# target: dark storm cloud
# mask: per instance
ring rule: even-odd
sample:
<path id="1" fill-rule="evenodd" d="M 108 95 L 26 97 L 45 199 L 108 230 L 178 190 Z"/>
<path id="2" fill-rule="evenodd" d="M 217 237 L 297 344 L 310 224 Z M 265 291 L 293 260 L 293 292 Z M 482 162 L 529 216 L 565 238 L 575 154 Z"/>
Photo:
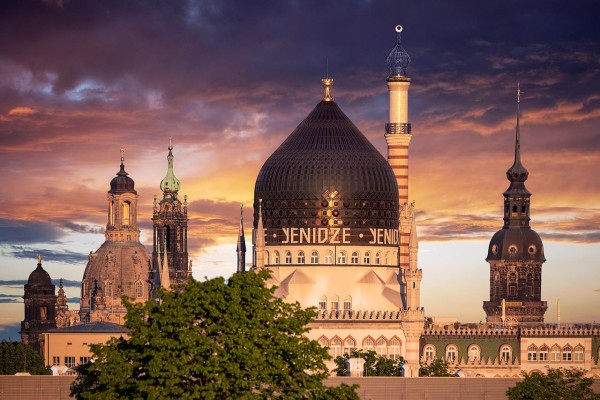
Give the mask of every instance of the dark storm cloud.
<path id="1" fill-rule="evenodd" d="M 42 256 L 43 260 L 50 261 L 55 261 L 78 265 L 85 264 L 88 258 L 88 255 L 66 250 L 56 250 L 42 249 L 26 246 L 10 245 L 12 246 L 7 246 L 2 249 L 2 253 L 7 256 L 24 259 L 36 260 L 38 255 Z"/>
<path id="2" fill-rule="evenodd" d="M 14 288 L 23 288 L 21 287 L 29 282 L 26 280 L 0 280 L 0 286 L 10 286 Z M 63 279 L 63 287 L 74 287 L 79 288 L 81 285 L 81 281 Z M 52 279 L 52 284 L 58 287 L 61 279 Z M 3 295 L 6 296 L 11 296 L 9 295 Z M 11 286 L 16 285 L 18 286 Z"/>
<path id="3" fill-rule="evenodd" d="M 28 221 L 12 220 L 0 218 L 0 242 L 4 244 L 15 243 L 32 243 L 55 242 L 63 236 L 63 232 L 58 228 L 51 224 L 35 221 Z"/>

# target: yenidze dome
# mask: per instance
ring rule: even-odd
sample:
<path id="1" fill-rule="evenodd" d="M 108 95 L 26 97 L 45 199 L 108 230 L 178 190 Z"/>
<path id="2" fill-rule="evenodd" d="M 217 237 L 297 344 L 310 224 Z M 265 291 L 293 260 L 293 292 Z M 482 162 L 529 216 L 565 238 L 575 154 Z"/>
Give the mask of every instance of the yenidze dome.
<path id="1" fill-rule="evenodd" d="M 372 244 L 376 229 L 398 230 L 398 189 L 394 174 L 388 162 L 331 99 L 322 100 L 269 158 L 260 170 L 255 186 L 254 221 L 256 226 L 258 219 L 259 201 L 262 200 L 262 213 L 263 223 L 268 232 L 266 239 L 267 244 L 285 243 L 285 235 L 277 232 L 292 227 L 310 228 L 335 227 L 352 228 L 350 242 L 357 244 Z M 312 234 L 310 230 L 304 230 L 306 235 Z"/>

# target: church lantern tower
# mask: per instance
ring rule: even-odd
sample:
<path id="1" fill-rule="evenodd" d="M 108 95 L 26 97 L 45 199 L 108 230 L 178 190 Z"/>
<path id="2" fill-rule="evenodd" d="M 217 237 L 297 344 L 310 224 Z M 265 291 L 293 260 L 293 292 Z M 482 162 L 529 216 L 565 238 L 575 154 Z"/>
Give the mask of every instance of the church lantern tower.
<path id="1" fill-rule="evenodd" d="M 517 113 L 514 163 L 506 172 L 510 185 L 504 193 L 504 225 L 491 239 L 486 260 L 490 265 L 490 300 L 482 303 L 488 322 L 514 325 L 523 322 L 543 322 L 548 303 L 541 300 L 541 279 L 542 265 L 545 261 L 543 245 L 540 237 L 530 226 L 530 200 L 531 194 L 526 188 L 524 183 L 528 177 L 528 172 L 521 162 L 520 147 L 520 99 L 521 91 L 517 88 Z"/>
<path id="2" fill-rule="evenodd" d="M 154 282 L 154 288 L 162 287 L 167 280 L 171 284 L 184 284 L 191 275 L 191 269 L 188 265 L 187 232 L 188 225 L 187 208 L 187 195 L 182 203 L 178 197 L 178 193 L 181 185 L 179 180 L 175 176 L 173 169 L 173 145 L 169 143 L 167 161 L 168 166 L 166 176 L 161 180 L 160 187 L 164 197 L 158 203 L 155 195 L 153 215 L 152 219 L 154 231 L 152 262 L 153 262 Z M 168 280 L 161 272 L 163 268 L 168 268 Z"/>
<path id="3" fill-rule="evenodd" d="M 28 283 L 24 287 L 24 298 L 25 315 L 24 319 L 21 323 L 21 328 L 20 333 L 22 342 L 30 345 L 37 351 L 42 354 L 44 347 L 42 333 L 57 327 L 55 317 L 57 296 L 55 294 L 55 287 L 52 283 L 48 272 L 43 269 L 42 264 L 42 257 L 38 256 L 37 268 L 31 273 L 28 279 Z"/>
<path id="4" fill-rule="evenodd" d="M 411 125 L 408 121 L 408 92 L 411 81 L 407 74 L 407 68 L 412 60 L 401 44 L 401 33 L 403 29 L 401 25 L 397 25 L 395 29 L 397 33 L 397 43 L 388 56 L 387 63 L 390 69 L 389 75 L 386 79 L 389 93 L 389 121 L 385 126 L 385 137 L 387 144 L 387 158 L 393 170 L 398 187 L 399 197 L 400 232 L 399 249 L 399 262 L 401 278 L 401 288 L 403 307 L 415 309 L 420 308 L 420 283 L 422 279 L 422 270 L 418 269 L 416 253 L 418 247 L 417 242 L 417 234 L 414 219 L 414 202 L 409 203 L 409 170 L 408 163 L 409 145 L 412 137 L 411 130 Z"/>
<path id="5" fill-rule="evenodd" d="M 104 321 L 123 324 L 126 310 L 121 301 L 122 296 L 127 296 L 137 302 L 145 302 L 149 297 L 149 289 L 148 276 L 150 264 L 150 259 L 145 247 L 139 242 L 140 232 L 137 220 L 137 204 L 138 196 L 134 186 L 134 182 L 125 170 L 124 159 L 124 151 L 121 149 L 121 159 L 120 170 L 110 183 L 110 189 L 107 194 L 108 206 L 108 219 L 105 234 L 105 241 L 96 252 L 90 252 L 88 261 L 82 281 L 82 288 L 79 317 L 85 322 Z"/>

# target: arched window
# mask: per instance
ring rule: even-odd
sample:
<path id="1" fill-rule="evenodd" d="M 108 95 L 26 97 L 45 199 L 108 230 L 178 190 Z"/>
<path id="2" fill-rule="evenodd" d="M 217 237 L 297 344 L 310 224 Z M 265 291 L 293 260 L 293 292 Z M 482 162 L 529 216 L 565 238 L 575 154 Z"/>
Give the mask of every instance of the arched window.
<path id="1" fill-rule="evenodd" d="M 351 311 L 352 307 L 352 301 L 351 296 L 347 295 L 344 298 L 343 306 L 343 310 L 346 311 Z"/>
<path id="2" fill-rule="evenodd" d="M 383 336 L 376 341 L 376 348 L 375 350 L 379 356 L 387 357 L 387 341 Z"/>
<path id="3" fill-rule="evenodd" d="M 431 360 L 435 359 L 436 355 L 436 348 L 435 346 L 431 344 L 427 344 L 424 348 L 424 356 L 426 359 L 427 360 Z"/>
<path id="4" fill-rule="evenodd" d="M 321 310 L 326 310 L 327 308 L 327 297 L 324 295 L 323 295 L 319 298 L 318 309 Z"/>
<path id="5" fill-rule="evenodd" d="M 327 250 L 325 254 L 325 258 L 324 260 L 325 264 L 333 264 L 333 253 L 331 250 Z"/>
<path id="6" fill-rule="evenodd" d="M 583 362 L 584 360 L 584 348 L 580 345 L 579 345 L 575 347 L 574 351 L 574 355 L 573 360 L 579 362 Z"/>
<path id="7" fill-rule="evenodd" d="M 539 360 L 542 361 L 547 361 L 548 359 L 548 354 L 549 350 L 547 346 L 546 345 L 542 345 L 539 350 Z"/>
<path id="8" fill-rule="evenodd" d="M 533 344 L 529 346 L 527 350 L 528 352 L 528 361 L 537 361 L 537 347 Z"/>
<path id="9" fill-rule="evenodd" d="M 473 344 L 469 346 L 468 351 L 468 357 L 469 361 L 473 362 L 474 361 L 478 361 L 480 358 L 480 347 L 477 345 Z"/>
<path id="10" fill-rule="evenodd" d="M 354 339 L 350 337 L 349 337 L 344 340 L 344 344 L 343 353 L 346 354 L 346 353 L 349 354 L 356 349 L 356 343 Z"/>
<path id="11" fill-rule="evenodd" d="M 556 362 L 560 361 L 560 347 L 557 345 L 553 345 L 555 346 L 552 346 L 550 354 L 550 361 L 554 361 Z"/>
<path id="12" fill-rule="evenodd" d="M 375 256 L 375 264 L 378 265 L 380 264 L 381 258 L 381 252 L 377 252 Z"/>
<path id="13" fill-rule="evenodd" d="M 339 296 L 335 295 L 334 295 L 331 300 L 331 310 L 334 311 L 338 311 L 339 309 Z"/>
<path id="14" fill-rule="evenodd" d="M 130 211 L 131 205 L 129 201 L 124 201 L 122 207 L 122 224 L 125 225 L 130 225 L 131 223 L 131 218 Z"/>
<path id="15" fill-rule="evenodd" d="M 368 250 L 366 253 L 365 251 L 364 258 L 364 264 L 370 264 L 371 260 L 371 254 Z"/>
<path id="16" fill-rule="evenodd" d="M 315 250 L 313 250 L 311 254 L 311 264 L 318 264 L 319 262 L 318 256 L 318 252 Z"/>
<path id="17" fill-rule="evenodd" d="M 502 345 L 500 349 L 500 358 L 501 362 L 508 362 L 512 360 L 512 349 L 510 345 Z"/>
<path id="18" fill-rule="evenodd" d="M 572 361 L 572 347 L 568 345 L 562 349 L 562 360 L 565 361 Z"/>
<path id="19" fill-rule="evenodd" d="M 354 264 L 358 264 L 359 262 L 359 253 L 357 251 L 353 251 L 351 255 L 351 263 Z"/>
<path id="20" fill-rule="evenodd" d="M 106 284 L 106 288 L 105 295 L 107 297 L 112 297 L 112 284 L 111 282 L 107 282 Z"/>
<path id="21" fill-rule="evenodd" d="M 329 347 L 329 340 L 325 337 L 321 337 L 318 341 L 319 344 L 323 347 Z"/>
<path id="22" fill-rule="evenodd" d="M 274 253 L 274 263 L 276 264 L 280 264 L 280 255 L 279 251 L 275 250 Z"/>
<path id="23" fill-rule="evenodd" d="M 373 350 L 374 350 L 374 341 L 372 338 L 368 337 L 363 340 L 363 350 L 366 352 Z"/>
<path id="24" fill-rule="evenodd" d="M 456 362 L 458 353 L 458 349 L 456 345 L 452 344 L 451 344 L 446 347 L 446 359 L 449 363 L 453 363 Z"/>
<path id="25" fill-rule="evenodd" d="M 109 225 L 114 225 L 114 201 L 110 201 L 109 204 Z"/>
<path id="26" fill-rule="evenodd" d="M 330 342 L 330 352 L 331 356 L 335 359 L 335 357 L 343 355 L 341 353 L 342 345 L 341 341 L 339 338 L 335 337 Z"/>
<path id="27" fill-rule="evenodd" d="M 143 286 L 142 282 L 138 281 L 137 283 L 136 281 L 136 296 L 139 298 L 143 296 Z"/>
<path id="28" fill-rule="evenodd" d="M 384 265 L 388 265 L 389 263 L 389 252 L 386 252 L 385 255 L 385 260 Z"/>
<path id="29" fill-rule="evenodd" d="M 304 251 L 300 250 L 298 253 L 297 260 L 298 264 L 304 264 L 305 262 L 305 255 Z"/>
<path id="30" fill-rule="evenodd" d="M 285 256 L 285 263 L 287 264 L 291 264 L 292 262 L 292 256 L 290 251 L 286 251 Z"/>
<path id="31" fill-rule="evenodd" d="M 339 255 L 338 256 L 338 264 L 344 264 L 346 263 L 347 255 L 345 251 L 340 251 Z"/>
<path id="32" fill-rule="evenodd" d="M 397 360 L 400 358 L 401 354 L 401 344 L 399 339 L 395 337 L 389 341 L 389 358 L 394 359 L 392 360 Z"/>
<path id="33" fill-rule="evenodd" d="M 267 266 L 268 265 L 270 264 L 270 256 L 269 251 L 265 251 L 265 257 Z"/>

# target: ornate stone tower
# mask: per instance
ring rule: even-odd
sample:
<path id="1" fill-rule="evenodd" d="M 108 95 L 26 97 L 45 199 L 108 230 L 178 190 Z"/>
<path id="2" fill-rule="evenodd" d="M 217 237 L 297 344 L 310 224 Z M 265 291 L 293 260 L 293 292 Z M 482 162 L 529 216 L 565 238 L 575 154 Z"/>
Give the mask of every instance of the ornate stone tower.
<path id="1" fill-rule="evenodd" d="M 543 245 L 540 237 L 530 226 L 530 200 L 531 194 L 526 188 L 524 184 L 528 177 L 528 170 L 521 164 L 520 153 L 520 130 L 519 121 L 520 89 L 517 88 L 517 115 L 514 164 L 507 170 L 506 176 L 510 183 L 509 187 L 504 193 L 504 226 L 491 239 L 486 260 L 490 265 L 490 300 L 482 303 L 489 322 L 511 325 L 523 322 L 543 322 L 547 305 L 547 301 L 541 301 L 541 279 L 542 265 L 545 261 Z"/>
<path id="2" fill-rule="evenodd" d="M 56 328 L 55 314 L 56 304 L 55 286 L 51 283 L 51 279 L 47 271 L 43 269 L 41 256 L 38 256 L 38 262 L 37 267 L 29 276 L 28 282 L 24 287 L 24 297 L 25 317 L 21 324 L 21 329 L 20 333 L 22 342 L 31 345 L 34 349 L 42 354 L 44 346 L 43 343 L 43 332 Z"/>
<path id="3" fill-rule="evenodd" d="M 403 307 L 416 309 L 420 307 L 420 283 L 422 279 L 422 270 L 418 269 L 416 253 L 418 248 L 416 227 L 414 223 L 414 202 L 409 203 L 408 180 L 409 182 L 408 162 L 409 145 L 412 137 L 411 130 L 411 125 L 408 121 L 408 92 L 411 80 L 407 75 L 407 69 L 412 59 L 401 45 L 401 38 L 402 26 L 398 25 L 395 29 L 397 33 L 397 43 L 388 56 L 387 61 L 390 71 L 387 81 L 390 102 L 389 109 L 389 121 L 385 127 L 385 135 L 388 152 L 388 160 L 393 170 L 398 187 L 399 196 L 400 226 L 399 261 L 401 276 L 401 288 Z"/>
<path id="4" fill-rule="evenodd" d="M 90 252 L 88 263 L 85 270 L 82 282 L 82 291 L 80 307 L 80 316 L 82 321 L 92 322 L 99 320 L 123 324 L 126 311 L 121 302 L 121 297 L 124 295 L 140 302 L 146 301 L 149 297 L 149 284 L 148 280 L 150 260 L 145 247 L 139 242 L 140 232 L 137 220 L 137 193 L 134 188 L 134 182 L 125 170 L 123 153 L 122 149 L 120 169 L 116 177 L 111 180 L 108 195 L 108 220 L 105 235 L 105 241 L 95 253 Z"/>
<path id="5" fill-rule="evenodd" d="M 191 269 L 188 264 L 187 231 L 188 218 L 187 213 L 187 196 L 184 196 L 183 204 L 178 198 L 178 192 L 180 188 L 180 181 L 175 177 L 173 169 L 173 147 L 170 143 L 168 148 L 169 152 L 167 157 L 168 167 L 166 175 L 160 183 L 160 187 L 164 197 L 158 204 L 155 196 L 153 216 L 154 238 L 152 259 L 155 283 L 155 287 L 168 286 L 164 283 L 168 280 L 170 284 L 181 284 L 186 282 L 191 275 Z M 163 279 L 160 279 L 161 271 L 165 265 L 169 273 L 168 279 L 163 275 Z"/>

